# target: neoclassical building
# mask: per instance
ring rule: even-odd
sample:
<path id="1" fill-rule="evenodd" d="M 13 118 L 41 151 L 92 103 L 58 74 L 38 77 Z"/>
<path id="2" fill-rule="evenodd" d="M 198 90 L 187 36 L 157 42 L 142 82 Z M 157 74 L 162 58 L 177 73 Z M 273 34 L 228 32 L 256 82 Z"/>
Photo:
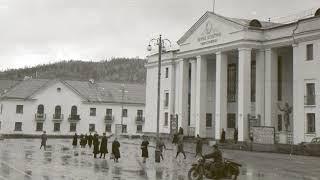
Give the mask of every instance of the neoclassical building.
<path id="1" fill-rule="evenodd" d="M 47 79 L 26 79 L 17 83 L 0 96 L 0 134 L 11 135 L 38 135 L 45 131 L 50 135 L 59 136 L 71 135 L 75 133 L 82 134 L 97 131 L 100 135 L 104 132 L 130 135 L 143 133 L 145 120 L 144 116 L 145 102 L 145 84 L 125 84 L 110 82 L 78 81 L 53 80 Z"/>
<path id="2" fill-rule="evenodd" d="M 245 141 L 249 139 L 249 126 L 260 126 L 273 127 L 280 143 L 310 141 L 312 137 L 320 136 L 320 99 L 318 95 L 320 88 L 320 10 L 313 16 L 287 24 L 283 24 L 225 17 L 211 12 L 206 12 L 177 42 L 180 48 L 162 53 L 160 124 L 160 133 L 170 133 L 170 123 L 177 118 L 179 127 L 183 127 L 188 135 L 194 135 L 198 134 L 202 137 L 220 139 L 222 129 L 226 130 L 227 139 L 233 137 L 234 128 L 238 128 L 240 141 Z M 145 132 L 156 132 L 157 84 L 157 73 L 158 53 L 148 55 L 146 91 L 146 119 Z"/>

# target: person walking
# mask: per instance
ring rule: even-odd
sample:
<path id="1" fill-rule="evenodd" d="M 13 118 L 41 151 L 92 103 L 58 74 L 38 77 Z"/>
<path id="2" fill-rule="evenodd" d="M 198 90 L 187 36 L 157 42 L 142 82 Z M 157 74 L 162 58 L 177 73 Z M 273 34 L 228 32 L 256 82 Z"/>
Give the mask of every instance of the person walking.
<path id="1" fill-rule="evenodd" d="M 115 162 L 118 162 L 119 157 L 120 159 L 120 154 L 119 147 L 120 149 L 120 144 L 117 139 L 117 138 L 116 136 L 112 144 L 112 153 L 114 157 L 113 157 Z"/>
<path id="2" fill-rule="evenodd" d="M 94 158 L 96 158 L 96 156 L 99 152 L 99 136 L 96 132 L 93 137 L 93 147 L 94 145 L 93 150 Z"/>
<path id="3" fill-rule="evenodd" d="M 220 138 L 220 143 L 225 143 L 225 131 L 222 127 L 221 140 Z"/>
<path id="4" fill-rule="evenodd" d="M 160 156 L 162 159 L 163 160 L 164 160 L 163 155 L 163 149 L 166 149 L 165 142 L 164 144 L 163 138 L 159 138 L 159 140 L 156 145 L 157 145 L 159 150 L 160 150 Z"/>
<path id="5" fill-rule="evenodd" d="M 90 149 L 92 145 L 93 137 L 91 133 L 90 133 L 88 137 L 88 143 Z"/>
<path id="6" fill-rule="evenodd" d="M 86 146 L 88 142 L 88 138 L 87 134 L 85 134 L 84 147 Z"/>
<path id="7" fill-rule="evenodd" d="M 100 149 L 100 159 L 102 156 L 103 155 L 104 160 L 105 158 L 106 153 L 108 153 L 108 149 L 107 146 L 108 140 L 106 136 L 106 133 L 103 133 L 103 136 L 101 140 Z"/>
<path id="8" fill-rule="evenodd" d="M 234 130 L 234 143 L 237 144 L 238 140 L 238 130 L 236 127 Z"/>
<path id="9" fill-rule="evenodd" d="M 146 138 L 144 135 L 143 140 L 141 144 L 142 155 L 143 159 L 143 163 L 147 162 L 146 161 L 146 158 L 148 158 L 148 148 L 149 142 L 147 138 L 147 136 Z"/>
<path id="10" fill-rule="evenodd" d="M 177 148 L 176 159 L 181 152 L 184 156 L 184 159 L 186 159 L 186 156 L 184 150 L 184 144 L 183 140 L 184 136 L 183 133 L 183 129 L 181 128 L 180 127 L 179 132 L 177 139 Z"/>
<path id="11" fill-rule="evenodd" d="M 43 146 L 45 151 L 46 149 L 46 144 L 47 138 L 46 131 L 43 131 L 43 134 L 41 136 L 41 143 L 40 150 Z"/>
<path id="12" fill-rule="evenodd" d="M 78 136 L 76 132 L 74 136 L 73 135 L 73 140 L 72 144 L 75 149 L 77 146 L 78 140 Z"/>
<path id="13" fill-rule="evenodd" d="M 202 140 L 199 135 L 200 134 L 197 134 L 196 143 L 196 152 L 195 157 L 197 157 L 197 155 L 203 156 L 202 155 L 202 148 L 203 144 Z"/>
<path id="14" fill-rule="evenodd" d="M 83 148 L 85 147 L 85 138 L 83 134 L 81 134 L 80 137 L 80 143 L 79 143 L 82 149 Z"/>

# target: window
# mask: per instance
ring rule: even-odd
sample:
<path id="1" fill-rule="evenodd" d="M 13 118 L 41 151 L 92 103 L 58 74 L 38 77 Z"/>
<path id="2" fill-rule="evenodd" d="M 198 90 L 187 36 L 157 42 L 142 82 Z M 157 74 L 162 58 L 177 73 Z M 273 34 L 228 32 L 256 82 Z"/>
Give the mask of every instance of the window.
<path id="1" fill-rule="evenodd" d="M 212 114 L 210 113 L 206 113 L 206 127 L 212 127 Z"/>
<path id="2" fill-rule="evenodd" d="M 307 133 L 315 133 L 315 114 L 313 113 L 307 113 Z"/>
<path id="3" fill-rule="evenodd" d="M 282 61 L 283 63 L 282 58 L 282 56 L 278 56 L 278 75 L 277 73 L 278 79 L 278 90 L 277 88 L 278 93 L 277 91 L 278 97 L 278 101 L 281 101 L 282 99 Z"/>
<path id="4" fill-rule="evenodd" d="M 165 78 L 168 78 L 169 74 L 169 68 L 167 68 L 169 67 L 165 68 Z"/>
<path id="5" fill-rule="evenodd" d="M 256 61 L 252 61 L 251 64 L 251 102 L 255 102 L 256 100 Z"/>
<path id="6" fill-rule="evenodd" d="M 230 64 L 228 65 L 227 74 L 227 94 L 228 102 L 235 102 L 236 100 L 236 95 L 237 85 L 236 83 L 237 79 L 237 74 L 236 64 Z"/>
<path id="7" fill-rule="evenodd" d="M 70 123 L 70 132 L 75 132 L 76 130 L 76 125 L 78 124 L 74 123 Z"/>
<path id="8" fill-rule="evenodd" d="M 112 109 L 106 109 L 106 115 L 108 116 L 112 116 Z"/>
<path id="9" fill-rule="evenodd" d="M 59 132 L 60 130 L 60 123 L 54 123 L 54 132 Z"/>
<path id="10" fill-rule="evenodd" d="M 61 119 L 61 105 L 60 107 L 59 105 L 55 107 L 55 111 L 54 118 L 57 119 Z"/>
<path id="11" fill-rule="evenodd" d="M 59 86 L 57 89 L 57 92 L 61 92 L 61 88 Z"/>
<path id="12" fill-rule="evenodd" d="M 315 103 L 315 84 L 313 83 L 307 83 L 306 86 L 306 94 L 305 101 L 305 105 L 315 105 L 316 101 Z"/>
<path id="13" fill-rule="evenodd" d="M 41 103 L 39 106 L 38 104 L 37 114 L 41 114 L 39 115 L 44 114 L 44 107 Z"/>
<path id="14" fill-rule="evenodd" d="M 95 124 L 89 124 L 89 132 L 94 132 L 95 130 Z"/>
<path id="15" fill-rule="evenodd" d="M 280 114 L 278 114 L 278 131 L 282 131 L 282 115 Z"/>
<path id="16" fill-rule="evenodd" d="M 142 133 L 142 125 L 137 125 L 137 133 Z"/>
<path id="17" fill-rule="evenodd" d="M 128 110 L 127 109 L 123 109 L 122 112 L 122 116 L 124 117 L 128 117 Z"/>
<path id="18" fill-rule="evenodd" d="M 90 116 L 96 116 L 96 108 L 90 108 Z"/>
<path id="19" fill-rule="evenodd" d="M 76 115 L 77 115 L 77 106 L 72 106 L 71 111 L 71 116 Z"/>
<path id="20" fill-rule="evenodd" d="M 309 44 L 306 46 L 307 52 L 307 60 L 313 60 L 313 44 Z"/>
<path id="21" fill-rule="evenodd" d="M 169 103 L 169 93 L 165 93 L 165 98 L 164 107 L 168 107 Z"/>
<path id="22" fill-rule="evenodd" d="M 122 133 L 127 133 L 127 125 L 122 125 Z"/>
<path id="23" fill-rule="evenodd" d="M 1 125 L 2 122 L 0 120 L 0 129 L 1 131 L 1 127 L 2 123 Z"/>
<path id="24" fill-rule="evenodd" d="M 143 110 L 137 110 L 137 116 L 139 117 L 143 117 Z"/>
<path id="25" fill-rule="evenodd" d="M 16 108 L 16 113 L 19 114 L 23 114 L 23 105 L 17 105 Z"/>
<path id="26" fill-rule="evenodd" d="M 165 112 L 164 117 L 164 126 L 168 126 L 168 120 L 169 116 L 168 118 L 168 112 Z"/>
<path id="27" fill-rule="evenodd" d="M 22 131 L 22 122 L 15 122 L 15 126 L 14 131 Z"/>
<path id="28" fill-rule="evenodd" d="M 38 122 L 37 124 L 36 122 L 36 131 L 43 131 L 43 123 L 42 122 Z"/>
<path id="29" fill-rule="evenodd" d="M 236 114 L 234 113 L 228 113 L 227 116 L 227 128 L 235 128 L 236 126 Z"/>
<path id="30" fill-rule="evenodd" d="M 0 107 L 0 114 L 2 114 L 3 108 L 3 104 L 1 104 Z"/>
<path id="31" fill-rule="evenodd" d="M 106 124 L 106 126 L 105 131 L 108 132 L 112 132 L 112 125 L 110 124 Z"/>

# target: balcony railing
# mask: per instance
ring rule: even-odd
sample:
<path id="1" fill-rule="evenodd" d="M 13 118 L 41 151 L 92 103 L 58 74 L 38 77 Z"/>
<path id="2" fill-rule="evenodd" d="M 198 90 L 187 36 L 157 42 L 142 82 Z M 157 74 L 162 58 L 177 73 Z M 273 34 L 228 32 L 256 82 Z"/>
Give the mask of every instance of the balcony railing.
<path id="1" fill-rule="evenodd" d="M 307 105 L 316 105 L 316 96 L 314 95 L 307 95 L 309 96 L 305 96 L 304 99 L 304 104 Z"/>
<path id="2" fill-rule="evenodd" d="M 63 114 L 53 114 L 53 120 L 56 121 L 62 121 L 64 118 Z"/>
<path id="3" fill-rule="evenodd" d="M 142 116 L 136 116 L 135 120 L 137 124 L 141 124 L 145 122 L 145 118 Z"/>
<path id="4" fill-rule="evenodd" d="M 41 113 L 43 114 L 37 113 L 35 115 L 35 120 L 38 121 L 44 121 L 46 118 L 46 114 Z"/>
<path id="5" fill-rule="evenodd" d="M 105 123 L 112 123 L 114 120 L 114 116 L 110 115 L 105 115 L 104 119 L 105 121 Z"/>
<path id="6" fill-rule="evenodd" d="M 68 120 L 71 121 L 77 121 L 81 120 L 80 117 L 80 115 L 69 115 L 69 116 Z"/>

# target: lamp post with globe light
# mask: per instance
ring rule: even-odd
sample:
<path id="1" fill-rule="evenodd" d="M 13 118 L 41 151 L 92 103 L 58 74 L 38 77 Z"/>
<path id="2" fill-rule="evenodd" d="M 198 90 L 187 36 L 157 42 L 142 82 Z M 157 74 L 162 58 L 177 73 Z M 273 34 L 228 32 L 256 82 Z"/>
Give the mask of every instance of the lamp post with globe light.
<path id="1" fill-rule="evenodd" d="M 161 56 L 163 51 L 165 52 L 166 50 L 166 46 L 165 48 L 166 42 L 168 42 L 170 47 L 171 45 L 171 41 L 167 39 L 162 39 L 162 37 L 163 36 L 159 35 L 159 38 L 154 39 L 156 38 L 151 39 L 147 48 L 148 51 L 152 51 L 152 47 L 151 43 L 153 43 L 154 47 L 158 46 L 158 85 L 157 90 L 158 88 L 157 97 L 157 123 L 156 140 L 156 144 L 157 142 L 155 153 L 155 162 L 160 162 L 160 151 L 158 143 L 159 143 L 159 125 L 160 107 L 160 89 L 161 71 Z"/>

